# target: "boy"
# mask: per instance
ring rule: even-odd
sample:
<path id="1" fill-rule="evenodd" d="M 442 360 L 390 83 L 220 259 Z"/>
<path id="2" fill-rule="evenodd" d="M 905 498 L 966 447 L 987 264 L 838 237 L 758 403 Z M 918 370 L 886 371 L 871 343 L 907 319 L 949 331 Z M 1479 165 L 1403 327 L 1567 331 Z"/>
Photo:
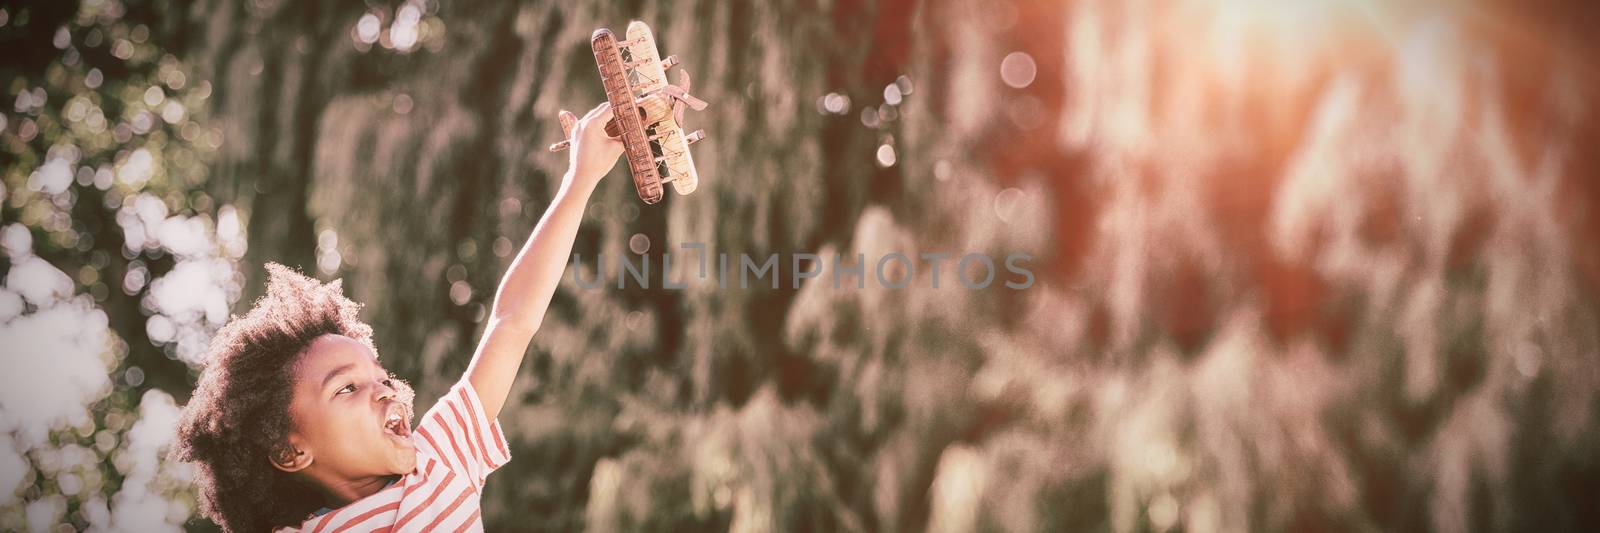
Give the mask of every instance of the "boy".
<path id="1" fill-rule="evenodd" d="M 587 113 L 574 128 L 571 162 L 559 192 L 501 282 L 487 326 L 464 377 L 411 429 L 411 390 L 379 366 L 369 327 L 357 318 L 358 305 L 342 296 L 339 281 L 323 285 L 275 264 L 268 265 L 268 291 L 246 315 L 233 319 L 215 338 L 193 398 L 185 408 L 173 454 L 177 459 L 194 463 L 202 513 L 229 532 L 288 531 L 481 531 L 480 494 L 487 475 L 510 459 L 497 419 L 533 334 L 537 330 L 562 273 L 590 194 L 622 153 L 622 144 L 602 131 L 612 114 L 604 103 Z"/>

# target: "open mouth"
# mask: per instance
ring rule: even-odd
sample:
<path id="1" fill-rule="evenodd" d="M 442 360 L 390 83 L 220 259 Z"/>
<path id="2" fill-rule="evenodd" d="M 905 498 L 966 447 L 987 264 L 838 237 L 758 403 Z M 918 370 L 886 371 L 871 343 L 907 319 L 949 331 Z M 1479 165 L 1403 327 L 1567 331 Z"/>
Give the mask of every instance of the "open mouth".
<path id="1" fill-rule="evenodd" d="M 409 437 L 411 430 L 403 413 L 403 408 L 397 405 L 389 409 L 384 419 L 382 426 L 386 433 L 394 437 L 401 438 Z"/>

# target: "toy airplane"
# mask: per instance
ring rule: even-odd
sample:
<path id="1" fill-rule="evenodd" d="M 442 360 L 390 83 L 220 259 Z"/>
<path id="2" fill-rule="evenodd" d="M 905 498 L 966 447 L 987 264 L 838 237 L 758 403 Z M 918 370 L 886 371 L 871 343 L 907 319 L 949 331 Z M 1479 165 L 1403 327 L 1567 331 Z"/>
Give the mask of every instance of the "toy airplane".
<path id="1" fill-rule="evenodd" d="M 647 204 L 655 204 L 663 198 L 663 183 L 671 183 L 678 194 L 687 195 L 697 189 L 698 179 L 688 147 L 706 136 L 702 129 L 685 135 L 682 127 L 684 107 L 702 111 L 708 104 L 688 94 L 690 83 L 688 73 L 680 70 L 679 85 L 668 84 L 665 70 L 679 63 L 675 55 L 661 60 L 650 28 L 641 21 L 632 21 L 627 28 L 627 40 L 619 42 L 610 30 L 602 28 L 594 32 L 591 43 L 613 117 L 604 127 L 608 135 L 621 138 L 639 197 Z M 563 110 L 559 118 L 565 140 L 549 147 L 552 152 L 568 149 L 577 118 Z"/>

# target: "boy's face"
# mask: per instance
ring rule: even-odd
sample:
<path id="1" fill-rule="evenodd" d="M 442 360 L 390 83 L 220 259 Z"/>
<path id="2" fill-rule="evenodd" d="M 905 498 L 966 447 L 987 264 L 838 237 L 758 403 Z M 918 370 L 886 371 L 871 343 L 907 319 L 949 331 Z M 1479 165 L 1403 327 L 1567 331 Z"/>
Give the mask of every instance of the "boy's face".
<path id="1" fill-rule="evenodd" d="M 376 356 L 366 345 L 348 337 L 330 334 L 317 339 L 298 360 L 294 373 L 293 396 L 290 407 L 292 422 L 291 443 L 310 459 L 301 471 L 313 479 L 327 484 L 412 472 L 416 463 L 416 450 L 410 438 L 411 395 L 408 386 L 397 380 L 393 381 L 377 361 Z"/>

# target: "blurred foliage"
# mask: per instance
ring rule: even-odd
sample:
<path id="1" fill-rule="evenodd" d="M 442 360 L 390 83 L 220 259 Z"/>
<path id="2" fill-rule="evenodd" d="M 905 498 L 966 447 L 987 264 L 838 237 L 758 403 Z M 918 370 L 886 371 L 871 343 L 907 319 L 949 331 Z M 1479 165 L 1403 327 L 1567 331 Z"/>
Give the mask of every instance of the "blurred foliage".
<path id="1" fill-rule="evenodd" d="M 177 6 L 167 2 L 18 3 L 0 5 L 0 46 L 7 50 L 0 77 L 7 105 L 0 113 L 0 179 L 4 192 L 0 210 L 6 254 L 0 266 L 7 274 L 3 291 L 8 383 L 3 406 L 6 499 L 0 505 L 0 529 L 38 530 L 60 522 L 77 529 L 156 530 L 184 523 L 193 506 L 184 469 L 163 460 L 177 411 L 173 396 L 187 396 L 189 367 L 176 359 L 181 351 L 191 359 L 216 325 L 226 318 L 227 287 L 213 287 L 211 317 L 162 293 L 163 277 L 181 263 L 195 258 L 227 256 L 216 243 L 215 217 L 228 209 L 202 191 L 221 132 L 203 125 L 210 85 L 159 44 L 174 37 L 174 22 L 161 16 Z M 230 262 L 212 265 L 231 272 Z"/>
<path id="2" fill-rule="evenodd" d="M 618 280 L 614 257 L 675 253 L 671 276 L 687 280 L 699 265 L 679 244 L 704 243 L 706 257 L 781 254 L 777 287 L 725 288 L 692 279 L 684 290 L 561 287 L 501 418 L 517 458 L 493 476 L 483 501 L 488 529 L 529 531 L 1596 530 L 1600 521 L 1590 501 L 1600 486 L 1600 159 L 1593 6 L 1575 3 L 1368 6 L 1337 2 L 914 1 L 613 3 L 256 0 L 183 3 L 100 0 L 0 7 L 0 69 L 0 138 L 5 344 L 24 346 L 14 374 L 71 384 L 84 413 L 19 419 L 38 397 L 0 394 L 12 455 L 0 453 L 0 473 L 19 472 L 0 529 L 53 523 L 141 530 L 190 516 L 181 467 L 160 463 L 161 427 L 187 395 L 205 337 L 257 290 L 265 260 L 337 278 L 364 308 L 386 363 L 431 401 L 465 369 L 496 282 L 553 195 L 566 160 L 543 149 L 557 137 L 556 110 L 586 108 L 601 97 L 587 38 L 594 28 L 648 20 L 665 52 L 679 55 L 711 109 L 687 119 L 712 137 L 695 147 L 701 190 L 643 207 L 621 168 L 594 195 L 568 273 Z M 955 283 L 960 255 L 1031 254 L 1034 288 L 966 290 Z M 855 281 L 826 258 L 878 258 L 897 252 L 916 259 L 906 290 Z M 802 251 L 824 257 L 821 276 L 801 280 L 787 258 Z M 104 323 L 104 340 L 61 325 Z M 922 253 L 949 253 L 937 275 Z"/>

